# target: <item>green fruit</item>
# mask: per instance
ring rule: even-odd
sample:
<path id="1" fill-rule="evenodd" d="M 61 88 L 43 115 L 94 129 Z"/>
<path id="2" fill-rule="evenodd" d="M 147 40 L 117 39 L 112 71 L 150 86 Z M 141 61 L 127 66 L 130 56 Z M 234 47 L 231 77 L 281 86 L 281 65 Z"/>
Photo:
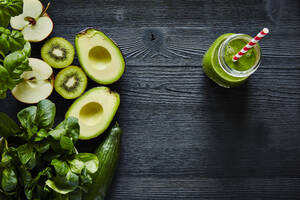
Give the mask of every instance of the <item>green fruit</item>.
<path id="1" fill-rule="evenodd" d="M 55 89 L 60 95 L 66 99 L 73 99 L 79 97 L 85 90 L 87 86 L 87 78 L 85 74 L 82 70 L 82 69 L 76 66 L 69 66 L 58 73 L 55 79 L 55 83 L 54 85 Z"/>
<path id="2" fill-rule="evenodd" d="M 68 66 L 71 65 L 74 59 L 75 51 L 73 46 L 70 42 L 63 38 L 59 37 L 54 37 L 47 41 L 43 46 L 41 50 L 41 56 L 44 61 L 54 68 L 63 68 Z"/>
<path id="3" fill-rule="evenodd" d="M 125 62 L 120 49 L 116 46 L 114 42 L 103 33 L 97 30 L 93 29 L 86 29 L 76 35 L 75 41 L 75 45 L 80 63 L 83 68 L 89 77 L 95 81 L 101 84 L 107 85 L 115 82 L 120 79 L 124 72 L 125 66 Z"/>
<path id="4" fill-rule="evenodd" d="M 99 162 L 99 167 L 96 173 L 92 174 L 93 184 L 88 186 L 88 192 L 83 194 L 83 200 L 104 200 L 105 197 L 113 178 L 118 163 L 120 148 L 121 137 L 122 131 L 120 127 L 116 124 L 111 130 L 109 134 L 103 143 L 96 149 L 95 154 L 98 158 Z"/>
<path id="5" fill-rule="evenodd" d="M 103 133 L 109 126 L 114 117 L 116 112 L 118 109 L 120 102 L 120 98 L 118 93 L 112 92 L 109 88 L 105 87 L 97 87 L 88 91 L 74 102 L 66 113 L 66 117 L 70 117 L 72 116 L 78 118 L 80 127 L 80 134 L 79 138 L 85 140 L 94 138 Z"/>

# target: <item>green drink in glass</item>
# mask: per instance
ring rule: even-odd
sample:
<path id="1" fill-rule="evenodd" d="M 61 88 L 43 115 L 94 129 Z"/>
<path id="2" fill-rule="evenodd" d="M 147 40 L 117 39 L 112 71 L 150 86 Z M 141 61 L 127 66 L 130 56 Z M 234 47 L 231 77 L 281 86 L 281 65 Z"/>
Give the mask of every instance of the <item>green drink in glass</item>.
<path id="1" fill-rule="evenodd" d="M 203 69 L 206 75 L 212 80 L 222 87 L 229 88 L 241 85 L 248 77 L 256 71 L 260 64 L 261 58 L 261 51 L 260 46 L 256 43 L 263 37 L 268 33 L 268 29 L 263 29 L 257 36 L 253 38 L 248 35 L 244 34 L 240 34 L 230 33 L 224 34 L 217 38 L 205 54 L 203 60 Z M 235 58 L 236 60 L 232 59 Z"/>

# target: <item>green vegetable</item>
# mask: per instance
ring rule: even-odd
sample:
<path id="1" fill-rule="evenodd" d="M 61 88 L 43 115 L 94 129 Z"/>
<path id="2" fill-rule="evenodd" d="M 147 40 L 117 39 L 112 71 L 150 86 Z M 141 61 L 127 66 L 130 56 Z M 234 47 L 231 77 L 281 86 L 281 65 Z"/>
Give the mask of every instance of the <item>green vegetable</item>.
<path id="1" fill-rule="evenodd" d="M 6 98 L 6 93 L 8 89 L 12 90 L 16 85 L 22 81 L 21 75 L 25 71 L 30 71 L 29 63 L 28 58 L 31 52 L 31 47 L 29 42 L 25 40 L 22 33 L 18 31 L 14 30 L 10 31 L 7 27 L 9 23 L 11 17 L 16 16 L 22 13 L 23 9 L 23 0 L 1 0 L 0 3 L 0 99 Z"/>
<path id="2" fill-rule="evenodd" d="M 2 136 L 0 143 L 0 153 L 1 157 L 0 168 L 0 199 L 14 200 L 15 199 L 65 199 L 69 200 L 82 199 L 82 195 L 88 185 L 92 183 L 92 179 L 91 175 L 97 171 L 99 166 L 99 162 L 96 155 L 89 153 L 78 153 L 74 146 L 79 136 L 79 127 L 78 120 L 72 117 L 66 119 L 53 129 L 54 120 L 56 111 L 55 104 L 48 100 L 43 100 L 35 106 L 26 107 L 17 114 L 19 125 L 11 119 L 5 113 L 0 113 L 0 136 Z"/>
<path id="3" fill-rule="evenodd" d="M 116 169 L 118 161 L 120 148 L 120 143 L 122 131 L 118 124 L 117 124 L 111 129 L 110 133 L 106 139 L 97 149 L 95 153 L 98 158 L 99 162 L 99 168 L 96 173 L 92 175 L 93 180 L 93 184 L 87 187 L 88 192 L 83 194 L 84 200 L 104 200 L 105 196 L 113 178 L 114 173 Z"/>
<path id="4" fill-rule="evenodd" d="M 18 125 L 8 116 L 4 113 L 0 113 L 0 136 L 6 137 L 14 135 L 20 131 L 20 129 Z"/>
<path id="5" fill-rule="evenodd" d="M 23 9 L 23 0 L 1 0 L 0 3 L 0 26 L 5 27 L 7 27 L 9 23 L 10 19 L 12 16 L 16 16 L 22 13 Z"/>

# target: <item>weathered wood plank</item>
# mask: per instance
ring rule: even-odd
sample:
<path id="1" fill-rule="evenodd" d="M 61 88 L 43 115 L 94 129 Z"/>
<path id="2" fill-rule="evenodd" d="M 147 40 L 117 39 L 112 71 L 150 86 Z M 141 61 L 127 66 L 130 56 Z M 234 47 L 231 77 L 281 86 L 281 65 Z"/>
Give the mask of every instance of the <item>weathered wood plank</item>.
<path id="1" fill-rule="evenodd" d="M 61 1 L 54 1 L 49 11 L 55 23 L 54 35 L 58 34 L 67 38 L 73 40 L 76 33 L 87 27 L 94 27 L 102 30 L 114 39 L 121 48 L 129 65 L 153 65 L 200 66 L 203 54 L 217 37 L 222 34 L 227 32 L 244 33 L 255 35 L 262 27 L 266 26 L 270 28 L 271 32 L 270 36 L 262 42 L 263 53 L 265 57 L 280 57 L 284 58 L 295 57 L 300 57 L 300 35 L 298 34 L 300 30 L 300 24 L 299 3 L 296 1 L 280 1 L 276 0 L 256 1 L 234 1 L 235 6 L 233 10 L 233 2 L 229 0 L 225 1 L 147 1 L 97 1 L 89 0 L 84 3 L 77 0 L 69 1 L 63 0 Z M 70 10 L 66 18 L 66 10 Z"/>
<path id="2" fill-rule="evenodd" d="M 300 2 L 293 0 L 265 0 L 241 1 L 221 0 L 207 1 L 203 0 L 169 1 L 131 0 L 121 1 L 67 0 L 52 1 L 49 13 L 55 24 L 53 36 L 65 37 L 72 42 L 77 32 L 89 26 L 103 30 L 119 45 L 126 58 L 127 65 L 126 72 L 120 82 L 110 86 L 121 93 L 121 105 L 117 118 L 124 130 L 121 159 L 118 172 L 108 199 L 140 200 L 153 199 L 256 199 L 299 199 L 300 157 L 299 137 L 300 123 L 300 75 L 299 70 L 300 64 Z M 264 26 L 270 27 L 271 34 L 262 42 L 263 63 L 256 73 L 241 87 L 229 90 L 218 87 L 203 74 L 201 67 L 202 57 L 215 38 L 226 32 L 241 32 L 253 35 Z M 16 102 L 10 94 L 7 99 L 0 102 L 0 110 L 15 118 L 16 112 L 27 105 Z M 62 120 L 67 109 L 72 101 L 63 99 L 54 92 L 50 98 L 57 104 L 57 122 Z M 92 140 L 79 142 L 79 150 L 91 152 L 104 137 Z M 39 57 L 41 44 L 33 44 L 33 57 Z M 89 81 L 89 89 L 99 85 Z M 74 64 L 79 64 L 76 58 Z"/>
<path id="3" fill-rule="evenodd" d="M 191 200 L 217 200 L 221 199 L 236 200 L 249 200 L 276 199 L 280 200 L 293 199 L 298 199 L 299 195 L 300 180 L 297 178 L 260 178 L 238 179 L 207 179 L 200 177 L 191 177 L 179 179 L 175 178 L 166 179 L 162 178 L 129 177 L 128 177 L 119 177 L 118 180 L 121 184 L 115 186 L 111 194 L 111 199 L 126 199 L 130 200 L 151 199 L 171 200 L 175 199 L 182 200 L 180 199 Z"/>

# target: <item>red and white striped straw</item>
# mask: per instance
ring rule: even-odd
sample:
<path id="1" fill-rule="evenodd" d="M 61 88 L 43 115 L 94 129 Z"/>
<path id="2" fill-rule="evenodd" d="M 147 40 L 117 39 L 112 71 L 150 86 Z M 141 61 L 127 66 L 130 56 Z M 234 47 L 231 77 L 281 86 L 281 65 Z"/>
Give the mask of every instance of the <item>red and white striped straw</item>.
<path id="1" fill-rule="evenodd" d="M 232 61 L 235 62 L 240 58 L 249 50 L 254 46 L 255 46 L 256 43 L 269 33 L 269 29 L 268 28 L 264 28 L 242 49 L 232 58 Z"/>

